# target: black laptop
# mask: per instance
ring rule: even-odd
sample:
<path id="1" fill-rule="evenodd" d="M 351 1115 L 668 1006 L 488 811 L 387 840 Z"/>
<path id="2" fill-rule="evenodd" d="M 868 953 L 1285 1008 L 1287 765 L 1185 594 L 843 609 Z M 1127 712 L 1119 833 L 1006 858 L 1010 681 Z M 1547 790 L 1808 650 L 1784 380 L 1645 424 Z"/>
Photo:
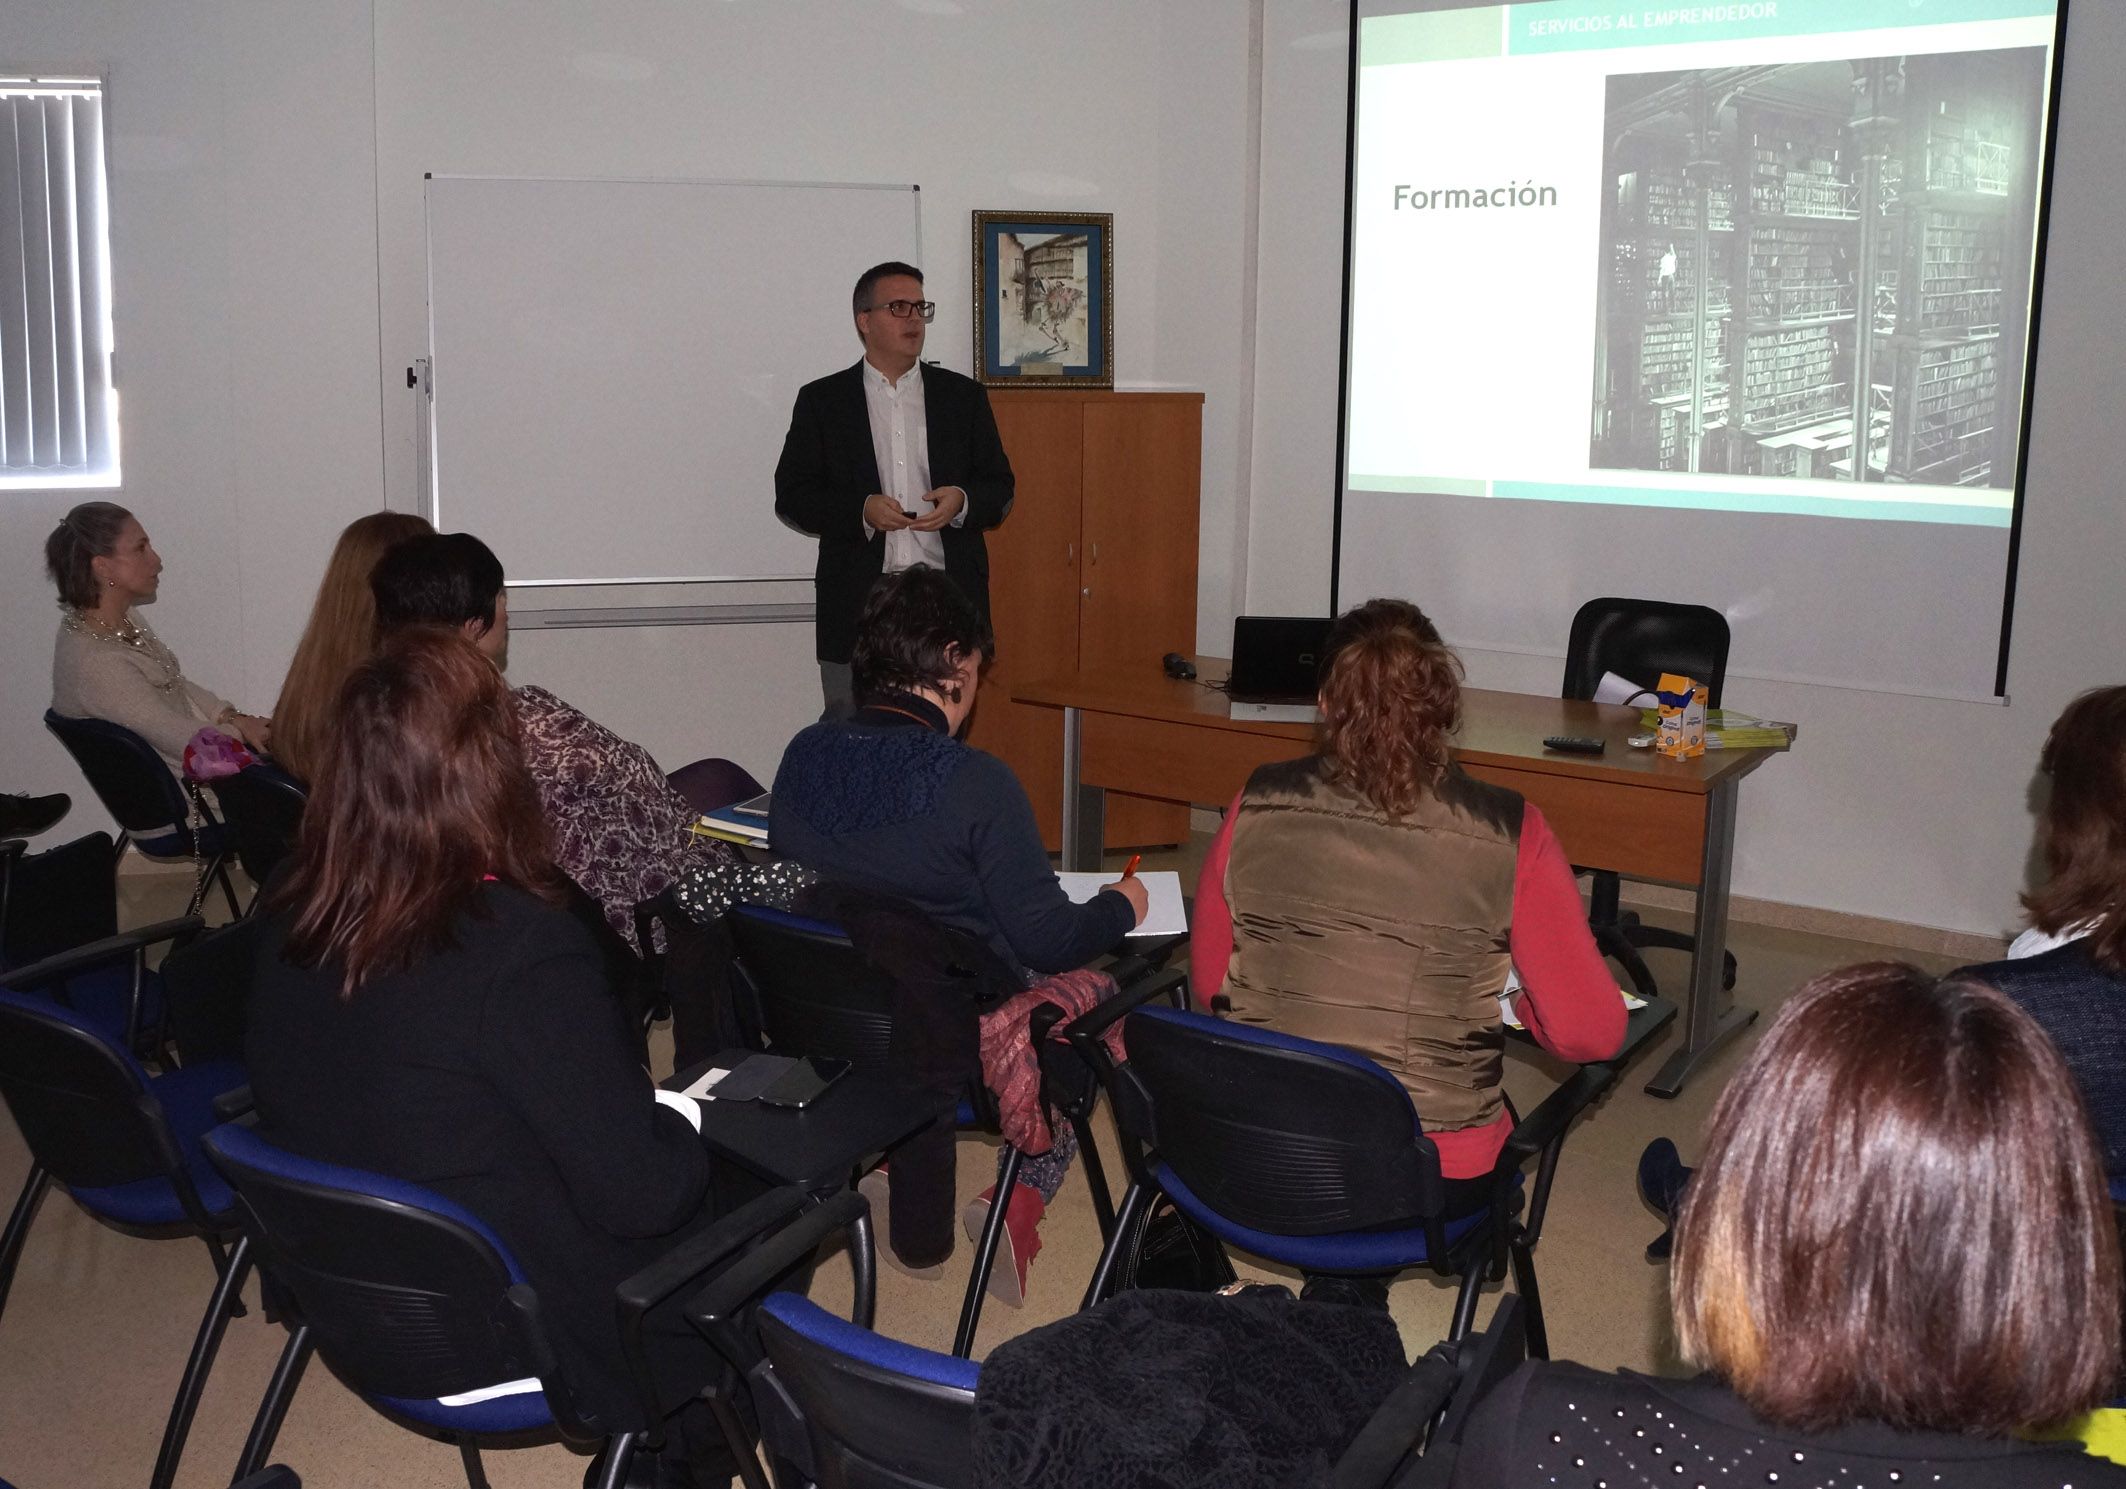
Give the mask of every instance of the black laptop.
<path id="1" fill-rule="evenodd" d="M 1324 617 L 1243 616 L 1235 618 L 1229 684 L 1229 698 L 1239 703 L 1312 705 L 1317 697 L 1321 662 L 1332 620 Z"/>

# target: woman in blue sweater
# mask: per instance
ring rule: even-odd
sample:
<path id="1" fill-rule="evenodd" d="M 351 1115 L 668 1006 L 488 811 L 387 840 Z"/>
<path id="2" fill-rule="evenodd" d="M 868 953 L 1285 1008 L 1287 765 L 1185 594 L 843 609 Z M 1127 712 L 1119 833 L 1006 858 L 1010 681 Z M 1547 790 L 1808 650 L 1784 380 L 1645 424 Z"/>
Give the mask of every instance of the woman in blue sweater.
<path id="1" fill-rule="evenodd" d="M 932 920 L 985 942 L 1028 985 L 1041 975 L 1072 972 L 1115 947 L 1146 913 L 1143 884 L 1126 877 L 1079 905 L 1065 895 L 1047 858 L 1029 800 L 1007 765 L 959 740 L 974 705 L 982 667 L 995 648 L 989 627 L 954 581 L 940 570 L 917 567 L 886 576 L 872 589 L 862 613 L 851 669 L 859 710 L 849 721 L 816 723 L 795 737 L 785 753 L 773 787 L 769 836 L 777 849 L 828 879 L 906 902 Z M 1012 1262 L 992 1273 L 992 1290 L 1007 1303 L 1020 1303 L 1040 1219 L 1076 1151 L 1068 1129 L 1060 1129 L 1053 1148 L 1024 1162 L 1005 1215 Z M 905 1196 L 895 1206 L 887 1253 L 912 1270 L 928 1272 L 950 1247 L 950 1230 L 913 1245 Z M 970 1236 L 977 1231 L 992 1196 L 985 1195 L 966 1217 Z"/>

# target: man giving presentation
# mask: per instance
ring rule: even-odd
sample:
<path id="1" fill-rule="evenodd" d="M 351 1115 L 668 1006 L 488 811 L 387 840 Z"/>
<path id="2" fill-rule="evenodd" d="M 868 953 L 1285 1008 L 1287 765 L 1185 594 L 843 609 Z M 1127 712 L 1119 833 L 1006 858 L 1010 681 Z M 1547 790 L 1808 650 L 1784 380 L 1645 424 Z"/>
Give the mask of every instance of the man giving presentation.
<path id="1" fill-rule="evenodd" d="M 800 388 L 775 476 L 776 512 L 788 524 L 818 539 L 816 641 L 826 718 L 845 717 L 854 710 L 849 667 L 859 609 L 878 575 L 920 565 L 943 568 L 988 619 L 988 562 L 983 533 L 1002 522 L 1014 501 L 1014 480 L 984 389 L 969 378 L 919 361 L 935 304 L 923 298 L 921 270 L 905 263 L 887 261 L 859 277 L 852 298 L 855 328 L 865 350 L 862 361 Z"/>

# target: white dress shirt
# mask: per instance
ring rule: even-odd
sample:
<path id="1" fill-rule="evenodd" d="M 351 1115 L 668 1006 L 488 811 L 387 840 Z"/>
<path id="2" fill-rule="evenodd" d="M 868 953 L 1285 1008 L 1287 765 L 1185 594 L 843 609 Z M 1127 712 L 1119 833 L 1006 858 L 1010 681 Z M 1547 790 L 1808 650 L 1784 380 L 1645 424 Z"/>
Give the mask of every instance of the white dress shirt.
<path id="1" fill-rule="evenodd" d="M 921 498 L 932 489 L 927 436 L 927 416 L 921 364 L 911 367 L 896 383 L 866 359 L 862 366 L 865 397 L 882 492 L 906 511 L 927 517 L 931 509 Z M 945 567 L 941 533 L 902 529 L 885 532 L 884 572 L 891 573 L 918 566 Z M 965 492 L 962 504 L 951 525 L 960 527 L 966 518 Z M 867 540 L 875 531 L 868 522 L 863 525 Z"/>

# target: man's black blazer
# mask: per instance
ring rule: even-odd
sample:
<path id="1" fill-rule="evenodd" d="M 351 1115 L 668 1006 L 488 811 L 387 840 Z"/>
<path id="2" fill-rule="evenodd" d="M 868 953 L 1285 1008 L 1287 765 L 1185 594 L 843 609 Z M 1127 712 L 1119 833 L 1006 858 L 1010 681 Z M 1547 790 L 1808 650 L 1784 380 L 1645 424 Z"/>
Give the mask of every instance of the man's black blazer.
<path id="1" fill-rule="evenodd" d="M 882 490 L 859 363 L 806 385 L 798 392 L 786 441 L 775 472 L 776 512 L 787 524 L 820 539 L 816 569 L 816 654 L 820 661 L 846 663 L 852 655 L 860 607 L 884 564 L 884 534 L 865 539 L 861 512 L 867 497 Z M 922 367 L 931 485 L 961 487 L 968 497 L 964 524 L 940 530 L 947 570 L 988 618 L 988 560 L 983 532 L 1002 523 L 1014 500 L 1014 480 L 984 388 L 965 376 L 926 363 Z"/>

